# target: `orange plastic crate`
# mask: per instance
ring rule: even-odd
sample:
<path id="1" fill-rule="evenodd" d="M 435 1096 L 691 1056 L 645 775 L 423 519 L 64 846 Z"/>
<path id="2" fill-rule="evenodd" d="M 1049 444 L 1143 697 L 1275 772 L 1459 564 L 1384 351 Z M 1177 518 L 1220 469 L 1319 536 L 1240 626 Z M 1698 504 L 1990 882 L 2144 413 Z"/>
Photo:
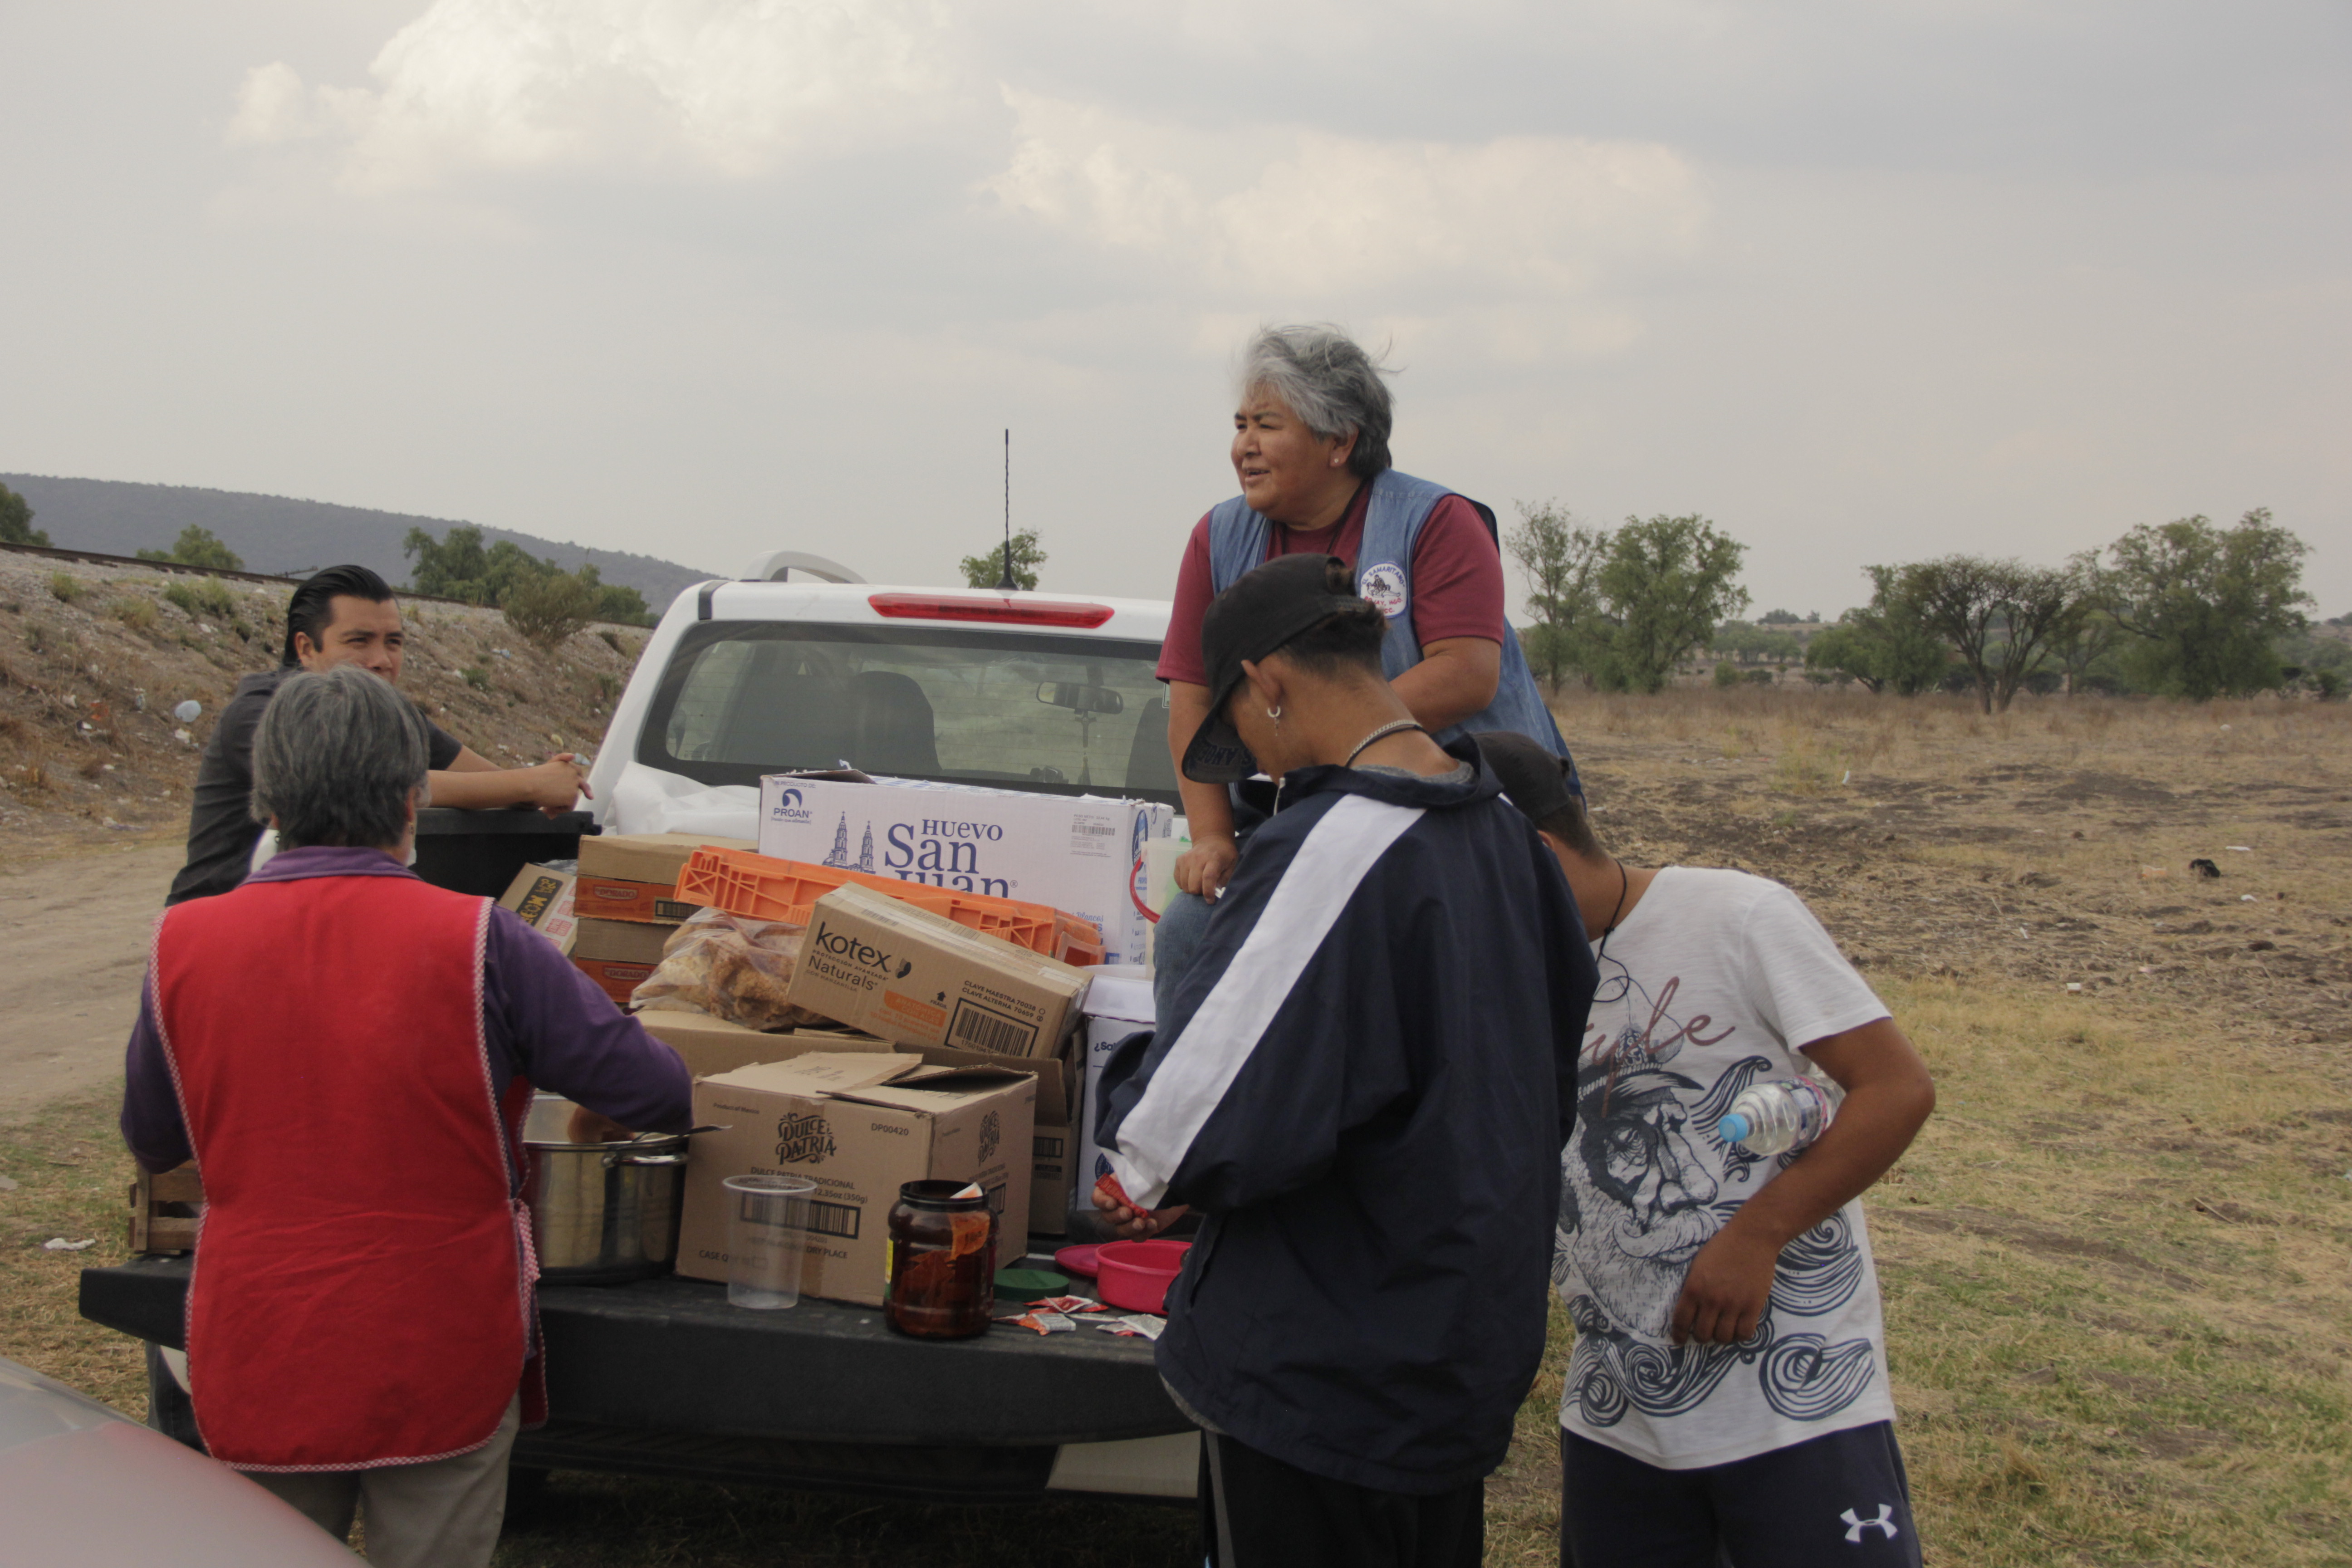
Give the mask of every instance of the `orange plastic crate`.
<path id="1" fill-rule="evenodd" d="M 950 889 L 838 868 L 814 865 L 735 850 L 698 849 L 680 875 L 677 896 L 748 917 L 807 922 L 814 901 L 843 885 L 854 883 L 943 916 L 968 928 L 1046 955 L 1078 963 L 1099 963 L 1103 941 L 1096 925 L 1047 906 Z"/>

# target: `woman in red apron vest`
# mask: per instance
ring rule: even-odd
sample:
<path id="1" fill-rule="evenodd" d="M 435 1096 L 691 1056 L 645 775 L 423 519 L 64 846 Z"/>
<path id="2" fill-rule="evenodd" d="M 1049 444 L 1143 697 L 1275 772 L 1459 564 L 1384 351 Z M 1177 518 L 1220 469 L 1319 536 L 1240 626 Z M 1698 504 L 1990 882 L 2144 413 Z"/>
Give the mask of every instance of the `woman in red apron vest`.
<path id="1" fill-rule="evenodd" d="M 490 901 L 426 886 L 404 868 L 427 762 L 422 719 L 388 684 L 360 669 L 289 678 L 264 714 L 255 742 L 255 798 L 289 847 L 237 890 L 172 908 L 158 923 L 143 1015 L 131 1044 L 124 1127 L 135 1152 L 152 1168 L 194 1155 L 208 1198 L 186 1309 L 190 1394 L 205 1447 L 336 1530 L 364 1497 L 375 1563 L 488 1563 L 503 1501 L 505 1455 L 520 1422 L 542 1419 L 529 1217 L 520 1202 L 520 1121 L 535 1080 L 634 1127 L 681 1130 L 689 1122 L 688 1078 L 677 1057 L 623 1016 L 547 942 Z"/>

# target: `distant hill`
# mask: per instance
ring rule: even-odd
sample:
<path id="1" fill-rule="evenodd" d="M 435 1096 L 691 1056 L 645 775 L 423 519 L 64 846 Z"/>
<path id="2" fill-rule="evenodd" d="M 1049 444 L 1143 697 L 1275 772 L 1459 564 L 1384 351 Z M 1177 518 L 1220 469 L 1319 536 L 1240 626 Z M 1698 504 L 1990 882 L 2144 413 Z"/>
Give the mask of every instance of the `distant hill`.
<path id="1" fill-rule="evenodd" d="M 457 524 L 451 520 L 414 516 L 323 502 L 191 487 L 0 473 L 0 482 L 27 498 L 35 512 L 33 527 L 47 532 L 56 547 L 130 555 L 141 549 L 166 549 L 191 523 L 208 529 L 256 572 L 289 574 L 348 562 L 368 566 L 396 585 L 406 582 L 410 566 L 401 543 L 412 526 L 440 535 Z M 718 574 L 642 554 L 593 549 L 479 524 L 487 544 L 504 539 L 569 571 L 593 562 L 606 583 L 638 588 L 657 615 L 683 588 Z"/>

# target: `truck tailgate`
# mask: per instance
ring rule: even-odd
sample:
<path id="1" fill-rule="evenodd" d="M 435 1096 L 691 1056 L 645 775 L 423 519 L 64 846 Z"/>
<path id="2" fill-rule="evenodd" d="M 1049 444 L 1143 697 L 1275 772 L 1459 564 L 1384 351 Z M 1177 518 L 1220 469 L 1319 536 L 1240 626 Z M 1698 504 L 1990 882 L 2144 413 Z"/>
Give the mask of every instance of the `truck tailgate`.
<path id="1" fill-rule="evenodd" d="M 809 1300 L 786 1311 L 759 1312 L 728 1307 L 723 1286 L 667 1277 L 623 1285 L 541 1289 L 551 1422 L 698 1435 L 845 1443 L 1038 1447 L 1189 1433 L 1194 1429 L 1171 1403 L 1154 1368 L 1151 1342 L 1086 1329 L 1048 1337 L 1000 1323 L 972 1341 L 919 1342 L 890 1332 L 878 1310 Z M 81 1273 L 80 1315 L 157 1343 L 183 1347 L 187 1258 L 144 1258 Z"/>

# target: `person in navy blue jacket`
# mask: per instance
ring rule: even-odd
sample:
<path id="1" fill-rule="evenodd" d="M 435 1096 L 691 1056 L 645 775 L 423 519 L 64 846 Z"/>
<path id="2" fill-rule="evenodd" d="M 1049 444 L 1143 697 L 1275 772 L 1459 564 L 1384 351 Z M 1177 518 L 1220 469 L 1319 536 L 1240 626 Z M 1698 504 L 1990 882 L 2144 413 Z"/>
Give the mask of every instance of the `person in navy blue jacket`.
<path id="1" fill-rule="evenodd" d="M 1542 1353 L 1561 1149 L 1572 1131 L 1575 1057 L 1596 976 L 1576 907 L 1557 865 L 1466 738 L 1443 748 L 1423 733 L 1381 675 L 1380 611 L 1356 595 L 1343 563 L 1299 554 L 1254 569 L 1216 600 L 1202 627 L 1216 700 L 1183 758 L 1188 775 L 1214 783 L 1262 770 L 1280 782 L 1276 815 L 1253 837 L 1156 1034 L 1134 1037 L 1106 1067 L 1100 1110 L 1114 1178 L 1097 1197 L 1127 1235 L 1151 1234 L 1189 1205 L 1208 1216 L 1170 1299 L 1156 1360 L 1171 1394 L 1204 1430 L 1204 1521 L 1217 1568 L 1299 1568 L 1317 1563 L 1468 1568 L 1483 1556 L 1483 1479 L 1499 1465 Z"/>

